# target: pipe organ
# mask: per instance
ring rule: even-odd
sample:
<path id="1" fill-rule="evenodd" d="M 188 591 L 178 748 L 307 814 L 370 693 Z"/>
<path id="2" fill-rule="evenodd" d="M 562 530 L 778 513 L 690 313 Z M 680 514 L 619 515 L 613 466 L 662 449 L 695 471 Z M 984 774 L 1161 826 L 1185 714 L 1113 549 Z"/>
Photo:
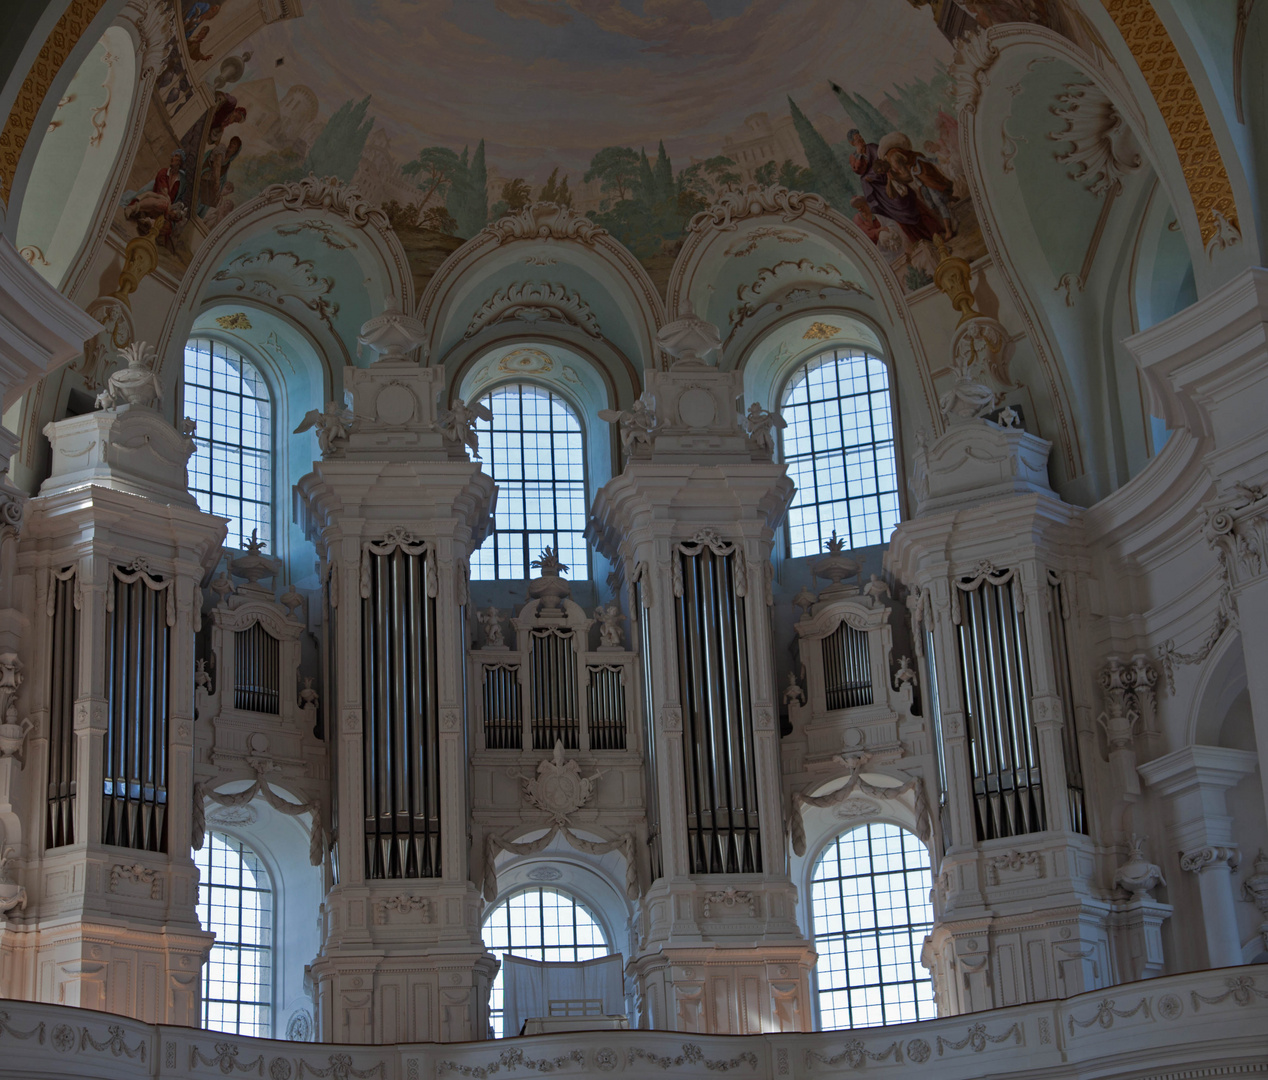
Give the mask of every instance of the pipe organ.
<path id="1" fill-rule="evenodd" d="M 645 704 L 650 886 L 641 903 L 639 947 L 628 965 L 643 1003 L 640 1025 L 686 1031 L 802 1030 L 810 1027 L 809 973 L 815 958 L 794 917 L 796 892 L 786 869 L 771 620 L 770 558 L 773 540 L 794 491 L 784 466 L 772 463 L 770 447 L 747 434 L 738 418 L 741 375 L 706 365 L 694 348 L 711 341 L 709 325 L 689 314 L 661 330 L 661 345 L 679 360 L 668 371 L 648 371 L 646 400 L 653 403 L 656 422 L 652 438 L 631 442 L 625 470 L 596 493 L 588 536 L 630 587 L 630 611 L 636 612 Z M 721 874 L 744 883 L 729 906 L 709 902 Z"/>
<path id="2" fill-rule="evenodd" d="M 939 778 L 942 857 L 934 888 L 935 928 L 926 953 L 941 1006 L 946 1012 L 983 1009 L 1091 990 L 1119 980 L 1118 971 L 1136 972 L 1141 941 L 1153 940 L 1169 909 L 1146 898 L 1123 902 L 1089 889 L 1089 881 L 1113 879 L 1114 867 L 1087 836 L 1092 829 L 1083 796 L 1083 766 L 1093 745 L 1088 664 L 1075 648 L 1087 603 L 1073 583 L 1088 580 L 1080 511 L 1056 499 L 1033 461 L 1045 461 L 1050 444 L 1016 429 L 978 420 L 956 427 L 926 449 L 916 469 L 928 478 L 917 514 L 895 529 L 886 564 L 909 589 L 918 664 L 925 672 L 925 710 L 936 737 L 937 766 L 925 775 Z M 1014 462 L 998 476 L 982 463 Z"/>
<path id="3" fill-rule="evenodd" d="M 322 1038 L 351 1042 L 460 1041 L 486 1036 L 490 983 L 498 965 L 481 941 L 481 901 L 470 866 L 467 713 L 471 690 L 463 676 L 468 559 L 489 529 L 495 485 L 466 454 L 467 423 L 456 413 L 444 418 L 436 410 L 444 370 L 422 367 L 407 355 L 421 340 L 421 323 L 391 310 L 363 326 L 362 343 L 382 355 L 370 367 L 345 369 L 344 386 L 351 393 L 353 418 L 348 439 L 331 442 L 297 487 L 297 515 L 319 554 L 325 616 L 322 627 L 335 677 L 327 676 L 326 742 L 332 776 L 332 865 L 336 874 L 325 903 L 321 953 L 311 966 Z M 512 703 L 495 697 L 491 721 L 501 724 Z M 469 685 L 491 693 L 481 677 Z"/>
<path id="4" fill-rule="evenodd" d="M 36 589 L 29 638 L 29 705 L 38 723 L 31 734 L 21 821 L 39 823 L 25 836 L 8 829 L 5 842 L 26 880 L 27 907 L 9 912 L 0 948 L 9 995 L 53 1000 L 124 1013 L 153 1022 L 194 1025 L 201 1021 L 199 971 L 212 942 L 195 915 L 197 876 L 189 852 L 194 800 L 194 644 L 201 617 L 203 579 L 218 557 L 225 523 L 200 511 L 186 487 L 185 464 L 194 443 L 147 405 L 132 403 L 49 424 L 54 471 L 28 505 L 17 569 Z"/>

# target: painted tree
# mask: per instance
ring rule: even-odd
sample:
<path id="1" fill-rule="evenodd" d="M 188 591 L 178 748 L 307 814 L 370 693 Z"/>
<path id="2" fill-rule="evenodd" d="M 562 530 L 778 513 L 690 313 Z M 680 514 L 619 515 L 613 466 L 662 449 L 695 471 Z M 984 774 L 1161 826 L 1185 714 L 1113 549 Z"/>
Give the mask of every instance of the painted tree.
<path id="1" fill-rule="evenodd" d="M 835 83 L 830 83 L 832 90 L 853 124 L 860 131 L 866 142 L 873 143 L 895 128 L 893 123 L 864 97 L 860 94 L 851 94 Z"/>
<path id="2" fill-rule="evenodd" d="M 370 97 L 366 96 L 360 103 L 349 99 L 332 115 L 309 149 L 304 165 L 304 172 L 320 177 L 334 176 L 345 183 L 350 182 L 360 162 L 366 141 L 374 125 L 374 117 L 366 118 Z"/>
<path id="3" fill-rule="evenodd" d="M 791 190 L 814 191 L 814 175 L 811 169 L 799 165 L 787 157 L 780 166 L 777 181 L 781 185 Z"/>
<path id="4" fill-rule="evenodd" d="M 514 213 L 520 211 L 532 201 L 532 190 L 528 182 L 522 178 L 515 178 L 503 184 L 500 194 L 501 198 L 506 204 L 508 212 Z"/>
<path id="5" fill-rule="evenodd" d="M 678 186 L 680 191 L 690 191 L 709 202 L 727 185 L 739 185 L 740 173 L 734 169 L 735 162 L 722 154 L 692 164 L 678 174 Z"/>
<path id="6" fill-rule="evenodd" d="M 539 194 L 539 201 L 554 203 L 561 206 L 572 206 L 572 194 L 569 188 L 569 178 L 567 174 L 563 175 L 562 182 L 559 178 L 559 167 L 555 166 Z"/>
<path id="7" fill-rule="evenodd" d="M 654 203 L 662 203 L 674 197 L 675 189 L 672 167 L 662 140 L 658 146 L 658 153 L 653 172 Z"/>
<path id="8" fill-rule="evenodd" d="M 655 202 L 655 183 L 651 163 L 644 148 L 640 152 L 639 167 L 637 181 L 637 195 L 644 203 L 649 205 Z"/>
<path id="9" fill-rule="evenodd" d="M 461 170 L 451 185 L 445 207 L 457 223 L 457 234 L 467 239 L 474 235 L 488 223 L 489 211 L 487 197 L 487 172 L 485 162 L 485 145 L 482 139 L 468 165 L 467 147 L 460 158 Z"/>
<path id="10" fill-rule="evenodd" d="M 850 199 L 859 192 L 854 177 L 849 174 L 827 142 L 801 111 L 793 99 L 788 97 L 792 119 L 815 181 L 815 190 L 829 200 L 834 207 L 842 211 L 849 207 Z"/>
<path id="11" fill-rule="evenodd" d="M 764 188 L 772 186 L 777 182 L 778 174 L 778 164 L 773 160 L 768 160 L 754 170 L 754 179 L 757 184 Z"/>
<path id="12" fill-rule="evenodd" d="M 418 185 L 419 189 L 425 192 L 422 202 L 425 206 L 435 195 L 439 201 L 443 201 L 451 185 L 462 169 L 459 155 L 447 147 L 439 146 L 432 146 L 421 149 L 415 159 L 402 166 L 402 173 L 412 176 L 421 176 L 422 180 Z"/>
<path id="13" fill-rule="evenodd" d="M 593 157 L 589 168 L 583 178 L 585 182 L 599 180 L 601 191 L 615 194 L 618 202 L 628 198 L 639 171 L 640 163 L 639 154 L 629 147 L 609 146 L 602 149 Z"/>

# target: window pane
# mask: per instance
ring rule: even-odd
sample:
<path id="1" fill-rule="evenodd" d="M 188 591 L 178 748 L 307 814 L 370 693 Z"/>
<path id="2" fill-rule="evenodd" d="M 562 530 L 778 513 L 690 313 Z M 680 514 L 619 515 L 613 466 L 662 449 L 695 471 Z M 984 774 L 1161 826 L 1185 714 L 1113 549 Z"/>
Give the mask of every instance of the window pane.
<path id="1" fill-rule="evenodd" d="M 483 926 L 483 939 L 487 948 L 501 956 L 507 953 L 538 961 L 582 961 L 607 956 L 612 952 L 602 928 L 589 910 L 568 895 L 553 889 L 538 887 L 514 894 L 495 907 Z M 518 1032 L 503 1032 L 503 974 L 500 968 L 491 989 L 490 1022 L 494 1037 L 515 1036 Z"/>
<path id="2" fill-rule="evenodd" d="M 271 542 L 272 452 L 272 401 L 260 372 L 233 348 L 207 339 L 191 339 L 186 346 L 183 378 L 185 415 L 197 422 L 196 451 L 189 464 L 189 487 L 202 510 L 230 518 L 225 544 L 230 547 L 243 547 L 254 529 L 261 541 Z"/>
<path id="3" fill-rule="evenodd" d="M 920 963 L 920 952 L 934 920 L 930 903 L 931 875 L 928 853 L 916 835 L 890 824 L 871 824 L 840 835 L 826 849 L 815 868 L 811 888 L 811 905 L 816 949 L 819 954 L 816 975 L 822 1030 L 830 1030 L 932 1019 L 936 1014 L 930 975 Z"/>
<path id="4" fill-rule="evenodd" d="M 253 850 L 226 834 L 209 832 L 202 849 L 191 854 L 200 874 L 197 914 L 203 929 L 213 931 L 217 936 L 203 974 L 203 1027 L 250 1036 L 272 1037 L 272 889 L 267 869 Z"/>
<path id="5" fill-rule="evenodd" d="M 810 360 L 797 371 L 785 392 L 781 414 L 788 425 L 782 435 L 783 456 L 797 488 L 789 515 L 790 555 L 796 557 L 817 554 L 834 530 L 850 549 L 886 542 L 898 520 L 897 475 L 887 369 L 883 361 L 858 349 L 833 349 Z"/>
<path id="6" fill-rule="evenodd" d="M 583 437 L 579 420 L 562 398 L 550 392 L 524 383 L 497 388 L 480 401 L 493 413 L 492 421 L 477 420 L 476 428 L 486 470 L 499 485 L 493 532 L 470 564 L 474 580 L 522 579 L 530 575 L 529 565 L 546 545 L 554 547 L 574 578 L 588 577 L 588 550 L 583 538 L 586 504 Z"/>

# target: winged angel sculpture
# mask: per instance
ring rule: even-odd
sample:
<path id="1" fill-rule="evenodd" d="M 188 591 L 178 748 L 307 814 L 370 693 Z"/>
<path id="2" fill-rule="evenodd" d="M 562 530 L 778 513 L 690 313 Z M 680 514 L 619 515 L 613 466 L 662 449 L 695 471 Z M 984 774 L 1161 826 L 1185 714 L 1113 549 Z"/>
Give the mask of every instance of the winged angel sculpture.
<path id="1" fill-rule="evenodd" d="M 309 410 L 293 433 L 299 434 L 315 428 L 322 456 L 326 457 L 340 452 L 349 437 L 353 420 L 352 413 L 335 401 L 331 401 L 326 404 L 324 411 Z"/>

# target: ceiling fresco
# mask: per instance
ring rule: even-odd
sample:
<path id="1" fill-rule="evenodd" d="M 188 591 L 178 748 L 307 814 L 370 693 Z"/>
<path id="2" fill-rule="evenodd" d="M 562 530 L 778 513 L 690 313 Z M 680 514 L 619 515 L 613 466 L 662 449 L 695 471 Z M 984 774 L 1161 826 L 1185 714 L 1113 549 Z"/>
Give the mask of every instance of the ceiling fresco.
<path id="1" fill-rule="evenodd" d="M 446 256 L 491 221 L 536 200 L 564 203 L 595 219 L 633 252 L 662 289 L 690 218 L 713 203 L 724 187 L 755 182 L 816 191 L 864 230 L 909 291 L 929 284 L 943 245 L 971 259 L 985 251 L 963 173 L 947 71 L 959 35 L 1002 21 L 1040 22 L 1093 49 L 1097 42 L 1065 0 L 733 0 L 324 0 L 308 4 L 301 16 L 263 24 L 253 0 L 182 0 L 180 30 L 170 43 L 128 189 L 116 212 L 116 226 L 126 237 L 148 236 L 158 245 L 160 266 L 177 275 L 218 220 L 269 185 L 307 175 L 336 176 L 386 208 L 409 256 L 419 292 Z"/>

